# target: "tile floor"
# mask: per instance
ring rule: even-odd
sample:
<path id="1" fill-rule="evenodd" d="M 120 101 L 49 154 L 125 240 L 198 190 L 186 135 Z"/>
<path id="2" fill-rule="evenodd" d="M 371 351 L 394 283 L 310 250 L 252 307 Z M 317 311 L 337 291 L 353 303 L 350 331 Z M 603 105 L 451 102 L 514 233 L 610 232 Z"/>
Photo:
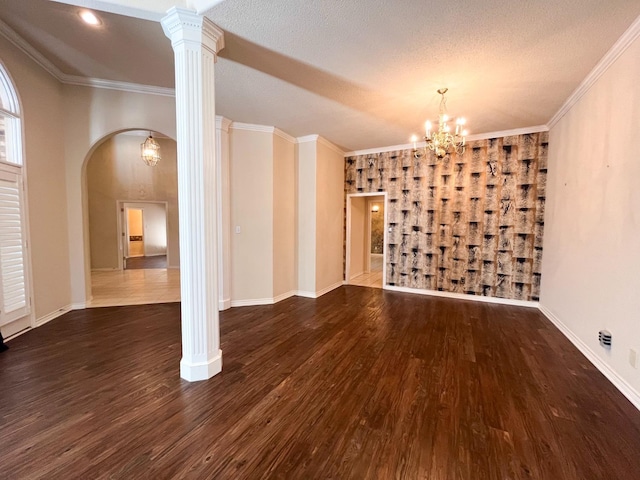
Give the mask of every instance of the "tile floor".
<path id="1" fill-rule="evenodd" d="M 88 303 L 87 308 L 122 305 L 131 305 L 157 303 L 180 302 L 180 269 L 134 269 L 136 270 L 93 271 L 91 275 L 92 285 L 92 298 Z"/>
<path id="2" fill-rule="evenodd" d="M 352 279 L 349 283 L 351 285 L 362 286 L 376 288 L 382 288 L 383 283 L 382 280 L 382 255 L 371 255 L 371 271 L 368 273 L 364 273 Z"/>

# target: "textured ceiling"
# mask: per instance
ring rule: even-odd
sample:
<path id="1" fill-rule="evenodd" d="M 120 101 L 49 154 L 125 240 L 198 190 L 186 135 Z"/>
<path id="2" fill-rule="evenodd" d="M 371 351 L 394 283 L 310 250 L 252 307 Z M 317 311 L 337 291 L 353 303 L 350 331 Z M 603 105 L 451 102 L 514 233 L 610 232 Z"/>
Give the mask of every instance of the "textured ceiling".
<path id="1" fill-rule="evenodd" d="M 216 68 L 217 113 L 239 122 L 273 125 L 294 136 L 319 134 L 348 150 L 371 148 L 406 143 L 412 133 L 419 133 L 425 120 L 437 116 L 438 88 L 448 86 L 449 113 L 467 117 L 470 133 L 477 134 L 538 125 L 546 123 L 607 51 L 640 13 L 639 0 L 541 0 L 526 2 L 499 0 L 436 2 L 432 0 L 305 0 L 225 0 L 205 13 L 225 31 L 225 47 Z M 41 0 L 1 0 L 0 18 L 36 47 L 64 73 L 161 86 L 173 86 L 173 61 L 169 43 L 156 22 L 103 13 L 104 27 L 94 30 L 77 23 L 77 7 Z"/>

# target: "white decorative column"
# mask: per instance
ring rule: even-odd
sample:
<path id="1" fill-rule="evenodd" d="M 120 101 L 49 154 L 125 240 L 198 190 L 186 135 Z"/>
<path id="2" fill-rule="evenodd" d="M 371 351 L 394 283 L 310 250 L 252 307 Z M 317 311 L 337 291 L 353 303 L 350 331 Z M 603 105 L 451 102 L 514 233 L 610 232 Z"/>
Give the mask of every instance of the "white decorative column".
<path id="1" fill-rule="evenodd" d="M 217 233 L 216 126 L 214 84 L 214 68 L 217 53 L 224 45 L 222 30 L 206 18 L 188 10 L 172 7 L 162 21 L 163 31 L 171 40 L 174 51 L 177 129 L 177 145 L 181 294 L 182 330 L 182 358 L 180 364 L 180 376 L 187 381 L 206 380 L 222 370 L 222 353 L 220 347 L 218 304 Z"/>

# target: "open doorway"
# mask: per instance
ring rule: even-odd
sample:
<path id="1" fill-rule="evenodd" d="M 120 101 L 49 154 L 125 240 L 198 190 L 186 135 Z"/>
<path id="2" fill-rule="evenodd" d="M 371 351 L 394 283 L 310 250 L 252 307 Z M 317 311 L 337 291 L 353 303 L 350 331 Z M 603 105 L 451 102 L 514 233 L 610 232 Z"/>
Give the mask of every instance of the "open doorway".
<path id="1" fill-rule="evenodd" d="M 119 228 L 122 240 L 121 251 L 121 268 L 130 270 L 135 269 L 144 269 L 167 268 L 167 202 L 129 202 L 119 201 L 120 221 Z"/>
<path id="2" fill-rule="evenodd" d="M 374 194 L 352 194 L 347 196 L 347 225 L 345 274 L 346 284 L 378 288 L 383 288 L 386 266 L 384 260 L 386 240 L 386 194 L 376 193 Z"/>
<path id="3" fill-rule="evenodd" d="M 91 296 L 88 307 L 170 302 L 180 301 L 179 240 L 178 223 L 176 142 L 156 132 L 151 132 L 160 146 L 162 159 L 154 166 L 149 166 L 141 158 L 141 145 L 151 133 L 136 130 L 119 133 L 105 139 L 87 159 L 85 171 L 86 175 L 87 211 L 91 269 Z"/>

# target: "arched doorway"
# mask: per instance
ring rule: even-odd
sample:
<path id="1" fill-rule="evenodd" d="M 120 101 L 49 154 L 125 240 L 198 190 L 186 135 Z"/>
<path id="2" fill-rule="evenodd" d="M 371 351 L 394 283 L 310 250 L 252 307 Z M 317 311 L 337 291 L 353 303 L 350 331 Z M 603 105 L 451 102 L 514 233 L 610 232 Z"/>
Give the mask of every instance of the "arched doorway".
<path id="1" fill-rule="evenodd" d="M 91 293 L 87 307 L 169 302 L 180 301 L 176 147 L 175 141 L 159 133 L 146 130 L 128 130 L 107 136 L 92 151 L 85 162 L 86 210 L 88 229 Z M 141 145 L 150 133 L 159 144 L 162 158 L 155 166 L 146 165 L 141 158 Z M 131 220 L 139 217 L 140 222 L 135 231 Z"/>

